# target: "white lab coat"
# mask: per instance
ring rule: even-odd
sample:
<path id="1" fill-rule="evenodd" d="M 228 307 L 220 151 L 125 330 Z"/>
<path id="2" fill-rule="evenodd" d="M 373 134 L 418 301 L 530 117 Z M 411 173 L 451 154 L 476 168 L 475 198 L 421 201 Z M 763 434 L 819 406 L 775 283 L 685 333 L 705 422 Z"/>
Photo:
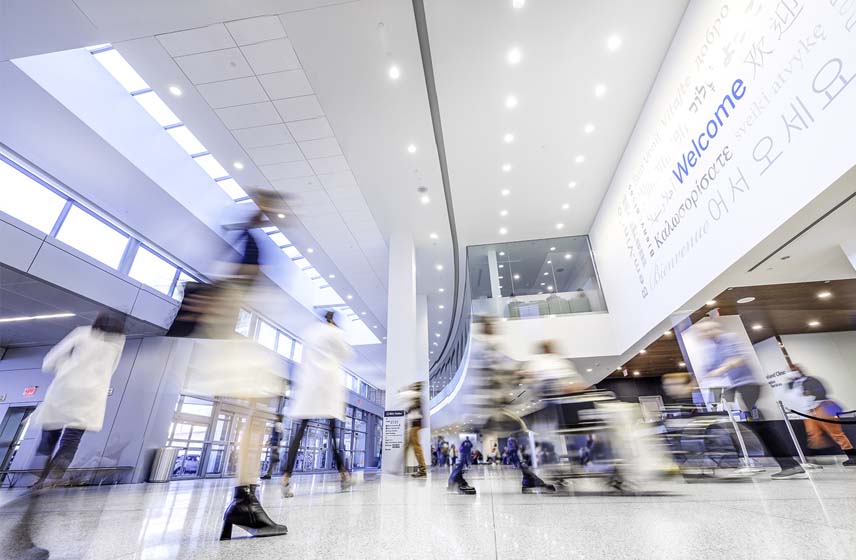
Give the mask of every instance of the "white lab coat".
<path id="1" fill-rule="evenodd" d="M 343 382 L 342 363 L 350 357 L 351 349 L 339 328 L 326 323 L 316 323 L 304 333 L 304 348 L 302 365 L 295 376 L 293 398 L 288 408 L 288 415 L 294 419 L 329 418 L 344 420 L 346 392 Z"/>
<path id="2" fill-rule="evenodd" d="M 44 371 L 55 372 L 55 377 L 48 389 L 43 402 L 39 408 L 37 419 L 44 429 L 76 428 L 91 431 L 100 431 L 103 424 L 111 378 L 118 365 L 125 341 L 124 335 L 107 333 L 87 326 L 76 328 L 59 343 L 45 356 L 42 367 Z"/>

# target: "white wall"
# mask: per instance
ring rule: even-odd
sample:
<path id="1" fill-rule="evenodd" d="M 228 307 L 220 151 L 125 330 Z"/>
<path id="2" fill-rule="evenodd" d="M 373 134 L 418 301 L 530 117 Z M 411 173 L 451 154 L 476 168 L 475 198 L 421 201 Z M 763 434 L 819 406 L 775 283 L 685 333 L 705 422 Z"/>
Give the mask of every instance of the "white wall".
<path id="1" fill-rule="evenodd" d="M 779 3 L 763 3 L 749 13 L 729 2 L 694 0 L 688 8 L 591 230 L 592 245 L 619 346 L 627 347 L 701 291 L 741 257 L 836 180 L 856 162 L 849 140 L 856 115 L 856 86 L 852 83 L 830 103 L 822 88 L 835 79 L 840 62 L 845 77 L 856 75 L 856 34 L 845 29 L 845 20 L 829 2 L 802 2 L 800 15 L 784 24 L 782 34 L 770 23 L 778 21 Z M 688 153 L 737 79 L 742 80 L 746 90 L 723 124 L 681 184 L 672 173 L 678 160 Z M 803 105 L 811 115 L 799 129 L 785 127 L 783 119 L 792 119 L 796 107 L 804 115 Z M 770 143 L 775 162 L 768 167 L 763 157 Z M 731 159 L 723 158 L 709 171 L 727 146 Z M 705 190 L 696 186 L 708 172 Z"/>

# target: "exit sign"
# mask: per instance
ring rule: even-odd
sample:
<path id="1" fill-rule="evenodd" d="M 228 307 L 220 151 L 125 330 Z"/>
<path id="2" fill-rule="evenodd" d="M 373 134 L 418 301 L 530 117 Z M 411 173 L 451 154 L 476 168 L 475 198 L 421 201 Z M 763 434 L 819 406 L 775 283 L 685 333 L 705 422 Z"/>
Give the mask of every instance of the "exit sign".
<path id="1" fill-rule="evenodd" d="M 22 394 L 25 398 L 26 397 L 32 396 L 37 392 L 38 386 L 31 386 L 25 388 Z"/>

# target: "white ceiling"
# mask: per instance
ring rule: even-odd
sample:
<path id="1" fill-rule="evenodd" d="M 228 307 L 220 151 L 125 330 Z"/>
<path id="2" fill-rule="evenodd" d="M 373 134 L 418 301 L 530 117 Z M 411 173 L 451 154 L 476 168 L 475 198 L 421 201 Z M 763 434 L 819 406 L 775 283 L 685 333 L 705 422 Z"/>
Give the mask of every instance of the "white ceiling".
<path id="1" fill-rule="evenodd" d="M 687 4 L 685 0 L 652 3 L 629 0 L 592 2 L 530 1 L 517 11 L 510 0 L 433 0 L 425 3 L 451 183 L 460 238 L 466 245 L 551 237 L 559 235 L 587 234 Z M 616 34 L 623 40 L 619 50 L 609 51 L 606 40 Z M 522 56 L 516 65 L 509 64 L 506 54 L 516 47 Z M 518 99 L 517 107 L 507 109 L 504 102 L 510 94 Z M 597 84 L 605 85 L 605 94 L 598 98 L 594 91 Z M 595 126 L 591 134 L 583 132 L 587 123 Z M 513 143 L 504 143 L 506 133 L 514 135 Z M 505 163 L 511 164 L 511 172 L 501 171 Z M 583 163 L 575 163 L 577 154 L 585 157 Z M 507 235 L 499 235 L 500 226 L 508 229 Z M 499 193 L 506 188 L 511 192 L 506 198 Z M 508 210 L 508 217 L 500 217 L 500 210 Z"/>

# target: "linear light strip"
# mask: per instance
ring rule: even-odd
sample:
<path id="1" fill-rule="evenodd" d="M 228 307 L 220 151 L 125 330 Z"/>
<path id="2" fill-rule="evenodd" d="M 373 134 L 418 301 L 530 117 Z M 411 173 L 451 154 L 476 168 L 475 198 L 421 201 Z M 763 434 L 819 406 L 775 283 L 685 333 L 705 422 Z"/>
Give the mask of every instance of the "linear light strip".
<path id="1" fill-rule="evenodd" d="M 75 313 L 60 313 L 56 314 L 51 314 L 31 316 L 10 317 L 4 318 L 0 318 L 0 323 L 23 322 L 21 321 L 39 320 L 46 319 L 63 318 L 75 316 Z"/>

